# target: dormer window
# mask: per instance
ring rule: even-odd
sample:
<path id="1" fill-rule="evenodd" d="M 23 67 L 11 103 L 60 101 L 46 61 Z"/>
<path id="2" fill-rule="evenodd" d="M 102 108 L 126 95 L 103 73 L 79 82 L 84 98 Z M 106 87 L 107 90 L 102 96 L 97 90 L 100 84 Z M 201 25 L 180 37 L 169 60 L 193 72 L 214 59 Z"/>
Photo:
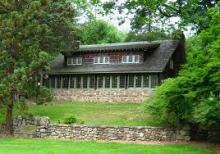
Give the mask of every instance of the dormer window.
<path id="1" fill-rule="evenodd" d="M 108 56 L 98 56 L 94 58 L 94 64 L 109 64 L 110 62 L 108 61 L 110 61 Z"/>
<path id="2" fill-rule="evenodd" d="M 82 65 L 82 57 L 68 57 L 67 60 L 67 65 Z"/>
<path id="3" fill-rule="evenodd" d="M 126 56 L 122 56 L 122 63 L 140 63 L 140 55 L 124 55 Z"/>

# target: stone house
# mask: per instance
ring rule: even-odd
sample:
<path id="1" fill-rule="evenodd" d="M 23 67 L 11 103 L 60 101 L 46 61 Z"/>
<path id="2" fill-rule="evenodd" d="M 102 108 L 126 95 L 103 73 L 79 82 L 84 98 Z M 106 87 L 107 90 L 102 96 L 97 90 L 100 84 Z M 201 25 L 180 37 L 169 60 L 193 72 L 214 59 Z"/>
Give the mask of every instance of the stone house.
<path id="1" fill-rule="evenodd" d="M 89 101 L 125 102 L 143 102 L 144 99 L 149 96 L 153 89 L 165 79 L 173 76 L 179 71 L 180 67 L 185 61 L 185 54 L 184 41 L 178 40 L 167 40 L 163 41 L 143 42 L 114 43 L 110 44 L 80 45 L 78 50 L 65 52 L 54 60 L 51 65 L 51 70 L 48 74 L 47 79 L 44 79 L 44 84 L 53 90 L 54 95 L 57 100 Z"/>

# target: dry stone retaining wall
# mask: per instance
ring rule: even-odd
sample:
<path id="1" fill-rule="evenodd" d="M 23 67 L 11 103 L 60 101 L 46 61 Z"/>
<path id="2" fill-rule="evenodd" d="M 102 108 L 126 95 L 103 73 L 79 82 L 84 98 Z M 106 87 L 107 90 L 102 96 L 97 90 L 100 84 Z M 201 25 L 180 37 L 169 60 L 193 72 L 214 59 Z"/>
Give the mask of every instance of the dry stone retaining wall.
<path id="1" fill-rule="evenodd" d="M 100 102 L 123 102 L 136 103 L 140 103 L 142 102 L 149 97 L 152 92 L 152 89 L 146 89 L 148 88 L 144 89 L 95 89 L 54 89 L 53 91 L 52 89 L 55 100 L 60 101 L 80 101 L 85 102 L 85 101 L 89 102 L 93 101 Z"/>
<path id="2" fill-rule="evenodd" d="M 57 138 L 68 139 L 91 140 L 101 140 L 112 141 L 116 140 L 125 141 L 186 141 L 190 140 L 189 133 L 189 129 L 174 129 L 170 128 L 148 127 L 140 127 L 112 126 L 93 126 L 73 125 L 51 124 L 48 118 L 36 118 L 28 119 L 20 117 L 14 120 L 14 127 L 15 131 L 14 132 L 16 136 L 27 136 L 39 138 Z M 34 129 L 30 131 L 23 131 L 30 129 L 24 128 L 28 125 L 32 125 L 37 127 L 29 127 Z"/>

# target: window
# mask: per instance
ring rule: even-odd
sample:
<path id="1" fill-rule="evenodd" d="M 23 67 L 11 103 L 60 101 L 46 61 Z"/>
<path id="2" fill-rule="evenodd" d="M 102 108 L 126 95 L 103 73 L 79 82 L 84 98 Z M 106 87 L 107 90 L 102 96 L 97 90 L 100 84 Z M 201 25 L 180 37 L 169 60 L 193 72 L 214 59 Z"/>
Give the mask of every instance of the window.
<path id="1" fill-rule="evenodd" d="M 65 76 L 67 77 L 63 77 L 63 84 L 62 88 L 69 88 L 69 77 Z"/>
<path id="2" fill-rule="evenodd" d="M 75 81 L 76 83 L 75 77 L 71 76 L 70 79 L 70 88 L 75 88 Z"/>
<path id="3" fill-rule="evenodd" d="M 105 88 L 110 88 L 110 76 L 105 76 Z"/>
<path id="4" fill-rule="evenodd" d="M 113 77 L 112 75 L 112 88 L 117 88 L 118 86 L 118 78 L 115 74 Z"/>
<path id="5" fill-rule="evenodd" d="M 126 84 L 126 75 L 120 75 L 120 82 L 119 87 L 121 88 L 125 88 Z"/>
<path id="6" fill-rule="evenodd" d="M 95 88 L 95 76 L 93 75 L 91 76 L 90 77 L 90 84 L 89 82 L 90 88 Z"/>
<path id="7" fill-rule="evenodd" d="M 128 87 L 130 88 L 134 88 L 134 75 L 129 75 L 128 78 Z"/>
<path id="8" fill-rule="evenodd" d="M 103 83 L 104 79 L 103 81 L 103 76 L 98 76 L 97 79 L 97 87 L 99 88 L 103 88 Z"/>
<path id="9" fill-rule="evenodd" d="M 141 75 L 136 75 L 135 78 L 135 88 L 141 88 L 142 84 L 141 86 L 141 82 L 142 78 Z"/>
<path id="10" fill-rule="evenodd" d="M 89 76 L 83 76 L 83 88 L 87 88 L 87 85 L 88 81 L 87 83 L 88 77 Z"/>
<path id="11" fill-rule="evenodd" d="M 122 57 L 122 63 L 140 63 L 140 55 L 125 55 L 123 56 Z"/>
<path id="12" fill-rule="evenodd" d="M 67 60 L 67 65 L 82 65 L 82 57 L 68 57 Z"/>
<path id="13" fill-rule="evenodd" d="M 143 87 L 149 87 L 149 75 L 145 74 L 144 76 L 143 74 Z"/>
<path id="14" fill-rule="evenodd" d="M 174 69 L 174 64 L 173 60 L 170 60 L 170 69 Z"/>
<path id="15" fill-rule="evenodd" d="M 51 88 L 55 88 L 56 83 L 54 82 L 56 81 L 54 76 L 51 76 L 50 79 L 50 84 Z"/>
<path id="16" fill-rule="evenodd" d="M 98 56 L 94 58 L 94 64 L 109 64 L 109 57 L 107 56 Z"/>
<path id="17" fill-rule="evenodd" d="M 59 77 L 56 77 L 57 81 L 56 84 L 56 88 L 61 88 L 61 76 L 57 76 Z"/>
<path id="18" fill-rule="evenodd" d="M 76 79 L 76 88 L 81 88 L 81 76 L 77 76 Z"/>
<path id="19" fill-rule="evenodd" d="M 155 88 L 158 84 L 158 76 L 156 75 L 151 75 L 151 88 Z"/>

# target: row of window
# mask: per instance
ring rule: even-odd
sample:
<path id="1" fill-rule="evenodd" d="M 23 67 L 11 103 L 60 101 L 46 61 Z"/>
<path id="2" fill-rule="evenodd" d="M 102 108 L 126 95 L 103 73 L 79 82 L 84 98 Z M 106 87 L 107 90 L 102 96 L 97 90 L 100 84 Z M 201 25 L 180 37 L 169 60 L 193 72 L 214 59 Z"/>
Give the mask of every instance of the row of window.
<path id="1" fill-rule="evenodd" d="M 125 75 L 102 75 L 94 76 L 96 75 L 87 76 L 89 75 L 77 76 L 51 76 L 49 79 L 45 80 L 45 85 L 50 88 L 153 88 L 158 85 L 158 76 L 156 75 L 134 75 L 132 74 L 127 76 Z"/>
<path id="2" fill-rule="evenodd" d="M 122 63 L 140 63 L 140 55 L 125 55 L 123 56 L 122 57 Z M 97 56 L 95 57 L 94 58 L 93 63 L 96 64 L 110 64 L 110 57 L 108 56 Z M 82 57 L 68 57 L 67 60 L 67 65 L 82 65 Z"/>

